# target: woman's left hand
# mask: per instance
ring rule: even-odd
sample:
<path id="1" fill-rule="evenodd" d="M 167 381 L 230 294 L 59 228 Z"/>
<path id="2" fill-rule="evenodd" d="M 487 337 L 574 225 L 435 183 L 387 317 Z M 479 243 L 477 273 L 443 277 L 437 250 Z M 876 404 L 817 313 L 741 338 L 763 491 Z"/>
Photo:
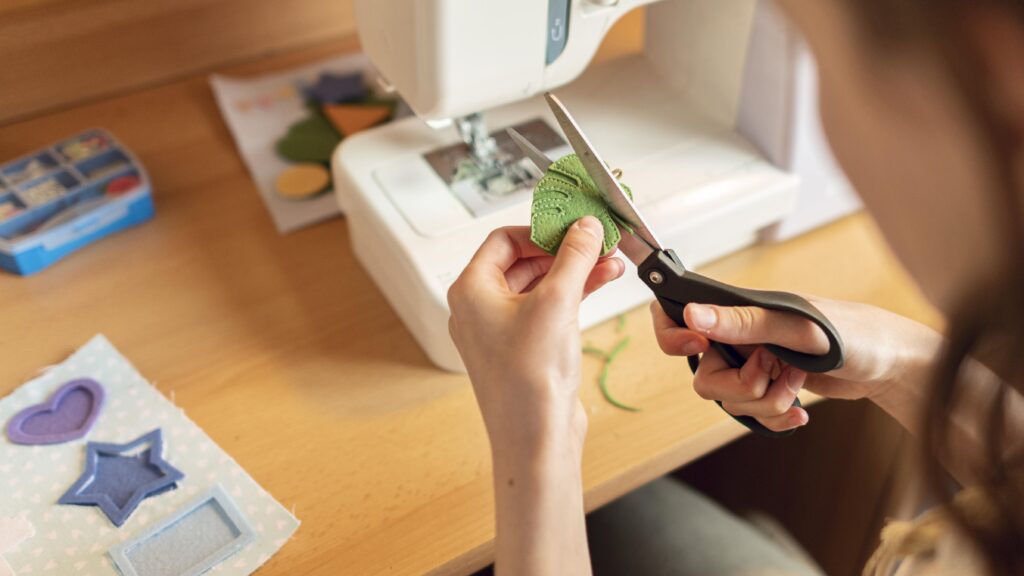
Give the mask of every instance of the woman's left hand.
<path id="1" fill-rule="evenodd" d="M 581 340 L 578 319 L 579 304 L 588 294 L 622 275 L 625 265 L 616 258 L 599 258 L 603 235 L 602 223 L 590 216 L 573 223 L 555 258 L 545 253 L 531 242 L 528 227 L 507 227 L 493 231 L 448 292 L 451 313 L 449 329 L 469 373 L 490 439 L 495 462 L 506 460 L 523 466 L 531 463 L 552 446 L 569 444 L 581 452 L 587 421 L 577 396 L 580 379 Z"/>

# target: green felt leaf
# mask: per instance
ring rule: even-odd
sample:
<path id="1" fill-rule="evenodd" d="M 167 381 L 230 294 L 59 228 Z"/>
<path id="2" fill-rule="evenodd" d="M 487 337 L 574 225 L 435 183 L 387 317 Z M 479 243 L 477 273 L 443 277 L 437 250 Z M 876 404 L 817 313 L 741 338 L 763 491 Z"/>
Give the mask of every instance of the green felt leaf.
<path id="1" fill-rule="evenodd" d="M 324 163 L 329 162 L 334 149 L 342 139 L 327 120 L 320 113 L 312 113 L 309 117 L 293 124 L 284 136 L 279 139 L 276 144 L 276 150 L 283 157 L 294 162 L 317 162 Z"/>
<path id="2" fill-rule="evenodd" d="M 596 186 L 575 154 L 570 154 L 553 162 L 534 189 L 531 213 L 531 239 L 538 246 L 552 255 L 556 253 L 570 226 L 577 220 L 588 215 L 594 216 L 603 223 L 604 237 L 602 255 L 609 253 L 620 240 L 621 236 L 614 217 Z M 623 184 L 624 190 L 632 197 L 630 189 Z"/>

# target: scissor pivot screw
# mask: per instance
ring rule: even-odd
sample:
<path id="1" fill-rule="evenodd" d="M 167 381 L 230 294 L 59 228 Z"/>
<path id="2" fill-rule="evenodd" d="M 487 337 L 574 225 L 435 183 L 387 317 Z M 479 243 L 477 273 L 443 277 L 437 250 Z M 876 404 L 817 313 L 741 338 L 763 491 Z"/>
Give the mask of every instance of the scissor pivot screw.
<path id="1" fill-rule="evenodd" d="M 648 277 L 651 283 L 658 285 L 663 283 L 664 277 L 658 270 L 654 270 L 649 273 Z"/>

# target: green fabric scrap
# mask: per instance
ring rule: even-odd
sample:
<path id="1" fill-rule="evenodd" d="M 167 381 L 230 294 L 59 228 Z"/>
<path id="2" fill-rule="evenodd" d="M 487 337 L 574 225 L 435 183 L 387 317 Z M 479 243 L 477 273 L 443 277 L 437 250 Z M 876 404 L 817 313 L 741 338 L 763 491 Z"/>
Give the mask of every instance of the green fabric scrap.
<path id="1" fill-rule="evenodd" d="M 576 155 L 569 154 L 553 162 L 534 189 L 531 211 L 531 241 L 551 255 L 556 253 L 570 226 L 579 219 L 588 215 L 596 217 L 604 226 L 604 237 L 602 255 L 608 254 L 619 242 L 621 235 L 616 224 L 618 220 L 609 209 L 600 192 Z M 631 190 L 623 183 L 623 188 L 632 199 Z"/>
<path id="2" fill-rule="evenodd" d="M 317 111 L 311 111 L 310 116 L 293 124 L 283 136 L 276 142 L 276 150 L 283 157 L 293 162 L 303 162 L 328 163 L 334 150 L 341 138 L 327 119 Z"/>

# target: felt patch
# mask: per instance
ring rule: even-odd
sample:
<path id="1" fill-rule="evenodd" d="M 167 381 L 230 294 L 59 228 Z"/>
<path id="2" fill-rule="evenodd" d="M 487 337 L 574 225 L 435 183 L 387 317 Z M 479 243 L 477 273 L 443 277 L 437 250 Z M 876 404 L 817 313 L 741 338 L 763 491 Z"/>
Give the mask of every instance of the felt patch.
<path id="1" fill-rule="evenodd" d="M 316 162 L 325 163 L 329 162 L 334 149 L 341 140 L 339 135 L 325 118 L 319 112 L 315 112 L 310 116 L 292 125 L 287 132 L 276 144 L 276 150 L 283 157 L 294 162 Z"/>
<path id="2" fill-rule="evenodd" d="M 76 379 L 65 384 L 55 392 L 43 403 L 27 407 L 13 417 L 8 423 L 7 434 L 11 442 L 24 445 L 57 444 L 84 437 L 92 427 L 102 408 L 104 399 L 104 390 L 99 383 L 91 379 Z"/>
<path id="3" fill-rule="evenodd" d="M 175 405 L 102 336 L 96 336 L 73 354 L 0 399 L 0 428 L 27 406 L 43 402 L 64 384 L 74 379 L 91 378 L 102 383 L 106 396 L 103 410 L 87 438 L 124 444 L 159 426 L 164 438 L 164 457 L 186 476 L 175 489 L 145 500 L 119 529 L 112 526 L 96 507 L 58 505 L 58 498 L 76 481 L 84 467 L 86 448 L 85 440 L 45 446 L 25 446 L 12 443 L 0 429 L 0 515 L 15 514 L 31 521 L 37 535 L 4 555 L 19 576 L 99 576 L 117 573 L 107 551 L 174 513 L 219 484 L 243 512 L 256 532 L 255 540 L 212 571 L 223 575 L 244 576 L 255 571 L 287 544 L 299 523 L 292 513 L 261 486 L 180 407 Z M 258 414 L 253 414 L 253 428 L 240 442 L 257 442 L 267 433 Z"/>
<path id="4" fill-rule="evenodd" d="M 241 550 L 255 539 L 255 534 L 249 523 L 225 491 L 218 484 L 208 493 L 188 504 L 180 510 L 137 536 L 112 548 L 109 553 L 122 576 L 190 576 L 204 573 Z"/>
<path id="5" fill-rule="evenodd" d="M 35 535 L 35 531 L 33 525 L 27 519 L 20 517 L 6 517 L 0 516 L 0 576 L 14 576 L 15 573 L 3 556 L 8 552 L 13 550 L 22 543 Z"/>
<path id="6" fill-rule="evenodd" d="M 315 195 L 327 189 L 330 182 L 330 174 L 323 165 L 314 163 L 301 163 L 290 167 L 281 172 L 275 180 L 275 191 L 283 197 L 291 199 L 304 199 Z"/>
<path id="7" fill-rule="evenodd" d="M 144 499 L 175 488 L 178 481 L 184 478 L 184 474 L 163 458 L 163 439 L 161 429 L 156 429 L 126 444 L 99 443 L 91 442 L 87 444 L 86 466 L 81 476 L 58 500 L 59 504 L 98 506 L 115 526 L 121 526 Z"/>
<path id="8" fill-rule="evenodd" d="M 531 211 L 531 241 L 551 255 L 556 253 L 570 226 L 579 219 L 588 215 L 596 217 L 603 224 L 604 232 L 602 255 L 608 254 L 617 244 L 621 238 L 616 219 L 609 209 L 600 192 L 576 155 L 569 154 L 553 162 L 534 189 Z M 632 197 L 630 189 L 623 183 L 624 190 Z"/>
<path id="9" fill-rule="evenodd" d="M 341 104 L 335 105 L 325 104 L 322 109 L 325 116 L 339 133 L 347 137 L 383 122 L 390 118 L 394 108 L 386 104 L 364 104 L 360 105 L 348 104 Z"/>
<path id="10" fill-rule="evenodd" d="M 368 91 L 361 73 L 339 75 L 330 73 L 322 73 L 315 84 L 309 87 L 306 91 L 307 96 L 311 99 L 323 104 L 357 101 L 366 97 Z"/>

